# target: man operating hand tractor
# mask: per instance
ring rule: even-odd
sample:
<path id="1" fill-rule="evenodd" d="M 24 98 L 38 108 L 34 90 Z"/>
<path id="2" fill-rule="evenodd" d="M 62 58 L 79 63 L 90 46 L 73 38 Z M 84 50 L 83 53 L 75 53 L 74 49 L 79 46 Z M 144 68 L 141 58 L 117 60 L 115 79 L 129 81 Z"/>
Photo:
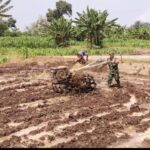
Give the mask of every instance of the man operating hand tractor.
<path id="1" fill-rule="evenodd" d="M 78 62 L 82 64 L 86 64 L 86 63 L 88 60 L 88 53 L 85 51 L 80 51 L 76 54 L 78 58 L 79 59 L 75 62 Z"/>

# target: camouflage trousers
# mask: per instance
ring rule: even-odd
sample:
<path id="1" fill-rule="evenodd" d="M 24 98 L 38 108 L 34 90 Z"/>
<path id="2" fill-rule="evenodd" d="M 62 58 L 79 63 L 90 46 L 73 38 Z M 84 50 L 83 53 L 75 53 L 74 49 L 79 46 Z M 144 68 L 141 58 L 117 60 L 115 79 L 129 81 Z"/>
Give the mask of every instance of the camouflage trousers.
<path id="1" fill-rule="evenodd" d="M 108 86 L 111 86 L 113 78 L 114 80 L 115 78 L 115 82 L 116 81 L 118 86 L 120 86 L 120 77 L 118 72 L 114 73 L 112 73 L 110 72 L 108 76 Z"/>

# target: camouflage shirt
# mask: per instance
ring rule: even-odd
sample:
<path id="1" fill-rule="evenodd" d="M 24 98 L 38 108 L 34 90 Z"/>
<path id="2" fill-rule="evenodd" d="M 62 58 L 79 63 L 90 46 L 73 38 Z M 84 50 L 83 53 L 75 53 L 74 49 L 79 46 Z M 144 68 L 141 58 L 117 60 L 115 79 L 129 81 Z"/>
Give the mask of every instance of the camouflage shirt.
<path id="1" fill-rule="evenodd" d="M 119 72 L 118 65 L 118 64 L 113 62 L 109 59 L 108 58 L 107 63 L 109 67 L 110 72 L 111 74 L 115 74 Z"/>

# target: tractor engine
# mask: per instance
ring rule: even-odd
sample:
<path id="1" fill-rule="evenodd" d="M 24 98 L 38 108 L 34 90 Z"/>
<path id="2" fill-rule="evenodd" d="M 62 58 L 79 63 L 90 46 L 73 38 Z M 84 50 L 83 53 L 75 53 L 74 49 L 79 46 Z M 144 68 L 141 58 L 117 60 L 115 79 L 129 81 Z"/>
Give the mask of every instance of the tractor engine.
<path id="1" fill-rule="evenodd" d="M 61 93 L 76 92 L 88 92 L 94 90 L 96 87 L 96 83 L 93 77 L 94 76 L 92 76 L 88 74 L 82 74 L 84 73 L 79 74 L 73 73 L 69 71 L 68 67 L 64 66 L 62 66 L 55 68 L 51 68 L 52 74 L 52 86 L 53 90 L 57 93 Z"/>

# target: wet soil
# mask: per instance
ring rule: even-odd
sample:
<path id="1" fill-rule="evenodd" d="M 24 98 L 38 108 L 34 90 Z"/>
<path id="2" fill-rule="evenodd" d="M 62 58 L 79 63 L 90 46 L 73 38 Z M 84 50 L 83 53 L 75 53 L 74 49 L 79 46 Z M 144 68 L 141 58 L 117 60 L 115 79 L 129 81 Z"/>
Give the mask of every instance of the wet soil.
<path id="1" fill-rule="evenodd" d="M 125 144 L 132 147 L 136 147 L 135 141 L 138 141 L 138 147 L 148 147 L 150 142 L 150 136 L 149 132 L 150 124 L 150 91 L 149 78 L 145 77 L 121 74 L 121 80 L 123 87 L 118 89 L 117 87 L 111 88 L 107 88 L 107 72 L 105 67 L 99 74 L 98 70 L 86 71 L 88 73 L 93 75 L 98 85 L 97 90 L 87 93 L 74 94 L 76 93 L 60 94 L 54 93 L 51 86 L 51 77 L 50 73 L 45 71 L 46 69 L 60 65 L 68 65 L 72 63 L 71 60 L 67 61 L 57 61 L 47 62 L 40 66 L 37 62 L 22 64 L 10 64 L 0 67 L 0 114 L 0 147 L 29 147 L 33 148 L 40 147 L 54 147 L 59 148 L 68 147 L 70 148 L 75 147 L 79 148 L 88 147 L 123 147 Z M 140 139 L 134 138 L 138 135 L 144 137 Z M 139 85 L 139 80 L 142 84 L 144 81 L 144 86 Z"/>

